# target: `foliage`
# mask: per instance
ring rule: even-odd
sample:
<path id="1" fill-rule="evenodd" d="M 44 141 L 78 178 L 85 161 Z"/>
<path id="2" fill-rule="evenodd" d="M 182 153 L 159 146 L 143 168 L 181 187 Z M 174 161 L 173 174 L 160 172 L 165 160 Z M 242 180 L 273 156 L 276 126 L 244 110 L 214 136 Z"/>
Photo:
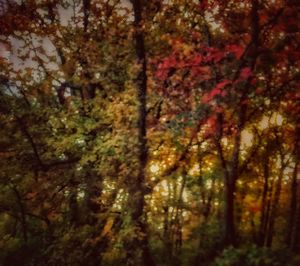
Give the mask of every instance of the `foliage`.
<path id="1" fill-rule="evenodd" d="M 300 251 L 299 158 L 299 91 L 300 55 L 298 51 L 299 41 L 299 8 L 296 1 L 269 0 L 191 1 L 186 0 L 154 1 L 85 0 L 73 1 L 39 0 L 10 1 L 0 3 L 0 265 L 128 265 L 132 266 L 179 265 L 297 265 L 299 259 L 295 254 Z"/>
<path id="2" fill-rule="evenodd" d="M 230 266 L 236 265 L 257 266 L 257 265 L 261 266 L 274 265 L 282 265 L 291 266 L 299 264 L 299 258 L 291 256 L 288 250 L 271 250 L 267 248 L 262 248 L 252 245 L 243 247 L 238 249 L 230 248 L 224 250 L 221 256 L 217 258 L 213 265 L 223 266 L 228 265 L 226 266 L 232 265 Z"/>

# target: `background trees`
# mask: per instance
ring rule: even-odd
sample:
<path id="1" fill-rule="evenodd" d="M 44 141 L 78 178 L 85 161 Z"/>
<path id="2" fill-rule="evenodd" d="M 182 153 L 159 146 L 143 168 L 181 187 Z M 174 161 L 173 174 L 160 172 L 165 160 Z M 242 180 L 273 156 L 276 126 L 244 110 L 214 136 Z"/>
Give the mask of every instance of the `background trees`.
<path id="1" fill-rule="evenodd" d="M 1 99 L 0 112 L 1 202 L 1 260 L 4 265 L 225 265 L 285 265 L 297 265 L 297 256 L 285 258 L 284 254 L 292 255 L 299 251 L 299 187 L 298 183 L 299 161 L 299 101 L 298 5 L 293 1 L 146 1 L 84 1 L 5 1 L 1 7 Z"/>

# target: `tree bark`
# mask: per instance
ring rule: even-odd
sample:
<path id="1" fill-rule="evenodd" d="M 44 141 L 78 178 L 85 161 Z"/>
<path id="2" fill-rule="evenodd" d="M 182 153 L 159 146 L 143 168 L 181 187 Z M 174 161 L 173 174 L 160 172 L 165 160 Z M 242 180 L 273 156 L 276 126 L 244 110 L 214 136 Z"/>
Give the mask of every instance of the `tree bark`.
<path id="1" fill-rule="evenodd" d="M 234 141 L 233 153 L 231 161 L 230 169 L 229 173 L 225 177 L 225 219 L 225 245 L 236 245 L 236 238 L 235 215 L 235 202 L 236 182 L 239 176 L 240 154 L 241 138 L 241 134 L 244 124 L 246 108 L 245 106 L 241 106 L 240 110 L 239 110 L 237 126 L 237 131 L 235 136 Z"/>
<path id="2" fill-rule="evenodd" d="M 300 197 L 299 190 L 299 180 L 298 176 L 299 170 L 299 149 L 300 131 L 300 127 L 298 126 L 296 127 L 295 138 L 295 146 L 294 148 L 295 162 L 292 180 L 291 187 L 291 194 L 290 211 L 289 224 L 287 236 L 287 244 L 290 249 L 294 251 L 296 251 L 298 244 L 298 248 L 299 250 L 300 230 L 300 212 L 299 195 Z"/>
<path id="3" fill-rule="evenodd" d="M 74 181 L 71 181 L 70 188 L 69 187 L 70 191 L 68 202 L 69 206 L 69 221 L 71 226 L 77 227 L 79 224 L 79 209 L 77 197 L 78 195 L 77 190 L 77 186 Z"/>
<path id="4" fill-rule="evenodd" d="M 241 138 L 241 134 L 246 122 L 247 105 L 242 104 L 250 87 L 248 83 L 239 101 L 239 105 L 237 109 L 238 114 L 237 119 L 237 129 L 234 138 L 233 154 L 228 164 L 224 158 L 221 145 L 221 141 L 223 133 L 222 130 L 223 121 L 218 121 L 219 127 L 218 131 L 219 131 L 217 139 L 219 156 L 220 157 L 222 166 L 225 172 L 225 242 L 226 246 L 232 245 L 235 246 L 237 241 L 235 222 L 235 202 L 236 182 L 240 173 L 240 158 Z M 251 15 L 251 37 L 252 51 L 247 54 L 249 67 L 253 70 L 258 56 L 257 49 L 259 45 L 259 33 L 258 4 L 258 0 L 252 0 Z M 242 60 L 238 73 L 243 65 L 247 61 Z M 224 120 L 219 114 L 218 120 Z"/>
<path id="5" fill-rule="evenodd" d="M 186 184 L 187 174 L 185 170 L 182 174 L 182 183 L 179 192 L 175 214 L 174 221 L 174 233 L 173 231 L 174 237 L 174 249 L 173 260 L 173 264 L 176 265 L 180 264 L 180 258 L 182 243 L 182 215 L 183 195 Z"/>
<path id="6" fill-rule="evenodd" d="M 155 263 L 150 252 L 147 230 L 145 219 L 143 219 L 143 215 L 145 202 L 145 170 L 147 162 L 147 158 L 148 152 L 147 147 L 146 124 L 146 117 L 147 113 L 146 106 L 147 89 L 146 56 L 142 26 L 142 5 L 140 0 L 132 0 L 134 16 L 134 34 L 135 50 L 138 63 L 140 67 L 136 80 L 138 104 L 138 158 L 139 166 L 137 177 L 132 179 L 129 188 L 129 201 L 131 221 L 135 234 L 127 243 L 126 265 L 131 265 L 133 266 L 138 265 L 153 266 Z"/>
<path id="7" fill-rule="evenodd" d="M 274 199 L 272 205 L 272 209 L 271 207 L 269 222 L 266 239 L 266 246 L 271 248 L 273 240 L 275 223 L 278 210 L 278 207 L 280 199 L 282 185 L 282 181 L 283 179 L 285 166 L 284 165 L 284 158 L 285 157 L 281 156 L 281 165 L 279 174 L 275 189 L 274 195 Z"/>
<path id="8" fill-rule="evenodd" d="M 294 236 L 296 232 L 295 231 L 297 225 L 296 224 L 296 217 L 298 205 L 297 202 L 297 198 L 298 182 L 297 177 L 299 161 L 296 161 L 295 164 L 293 172 L 293 176 L 291 186 L 291 195 L 290 208 L 289 219 L 287 237 L 287 241 L 286 239 L 287 245 L 288 247 L 292 248 L 293 244 L 294 241 L 292 241 L 293 237 Z"/>
<path id="9" fill-rule="evenodd" d="M 265 154 L 265 158 L 263 164 L 264 171 L 263 175 L 264 181 L 263 193 L 262 197 L 261 210 L 260 222 L 259 231 L 259 236 L 258 243 L 259 245 L 263 245 L 264 244 L 265 236 L 265 230 L 264 232 L 265 225 L 267 221 L 266 219 L 267 215 L 267 199 L 269 188 L 269 173 L 270 175 L 269 166 L 269 162 L 268 145 L 267 145 Z"/>
<path id="10" fill-rule="evenodd" d="M 300 205 L 298 204 L 298 206 L 296 214 L 295 225 L 294 234 L 292 235 L 291 244 L 291 248 L 295 253 L 300 251 Z M 298 190 L 298 201 L 299 203 L 299 194 L 300 194 Z M 298 188 L 299 190 L 299 187 Z"/>
<path id="11" fill-rule="evenodd" d="M 19 207 L 20 213 L 20 218 L 22 230 L 23 238 L 24 242 L 27 243 L 28 239 L 28 232 L 26 216 L 26 212 L 25 207 L 23 203 L 22 198 L 18 189 L 15 187 L 16 186 L 12 187 L 12 191 L 13 190 L 15 194 L 17 199 L 17 203 Z"/>
<path id="12" fill-rule="evenodd" d="M 89 225 L 94 225 L 96 224 L 98 220 L 97 218 L 97 214 L 102 212 L 106 210 L 102 210 L 103 207 L 99 201 L 100 198 L 102 194 L 102 177 L 94 171 L 91 169 L 93 169 L 93 165 L 89 165 L 90 169 L 87 169 L 85 181 L 86 186 L 85 193 L 85 197 L 86 213 L 85 218 L 86 216 L 86 223 L 91 224 Z"/>

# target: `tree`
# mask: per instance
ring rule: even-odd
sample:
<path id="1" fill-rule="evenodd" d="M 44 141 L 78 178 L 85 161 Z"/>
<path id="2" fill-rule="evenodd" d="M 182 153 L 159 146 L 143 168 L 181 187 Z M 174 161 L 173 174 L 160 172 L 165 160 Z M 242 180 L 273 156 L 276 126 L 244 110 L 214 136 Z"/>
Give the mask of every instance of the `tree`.
<path id="1" fill-rule="evenodd" d="M 0 97 L 0 169 L 0 207 L 1 263 L 5 265 L 162 265 L 221 264 L 225 261 L 238 265 L 262 264 L 266 261 L 296 264 L 299 234 L 298 173 L 299 54 L 297 50 L 299 42 L 297 19 L 299 9 L 295 1 L 191 1 L 179 0 L 163 1 L 119 0 L 43 1 L 5 1 L 0 8 L 1 50 Z"/>

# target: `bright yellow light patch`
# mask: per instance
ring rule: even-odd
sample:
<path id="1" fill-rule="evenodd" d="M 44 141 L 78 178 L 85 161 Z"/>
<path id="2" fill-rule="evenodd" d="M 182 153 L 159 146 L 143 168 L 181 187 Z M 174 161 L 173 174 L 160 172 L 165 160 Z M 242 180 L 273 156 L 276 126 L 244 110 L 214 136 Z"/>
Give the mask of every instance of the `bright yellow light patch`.
<path id="1" fill-rule="evenodd" d="M 243 146 L 246 147 L 250 147 L 252 145 L 253 141 L 253 133 L 249 130 L 245 129 L 247 130 L 244 130 L 242 131 L 241 140 Z"/>
<path id="2" fill-rule="evenodd" d="M 189 174 L 192 175 L 197 175 L 199 172 L 200 171 L 199 166 L 200 165 L 196 164 L 189 170 Z"/>
<path id="3" fill-rule="evenodd" d="M 273 113 L 271 117 L 263 116 L 262 120 L 259 123 L 259 127 L 262 131 L 263 130 L 267 128 L 271 126 L 269 125 L 277 126 L 281 126 L 283 123 L 284 118 L 283 117 L 280 113 L 276 112 L 274 113 Z"/>
<path id="4" fill-rule="evenodd" d="M 160 169 L 158 165 L 156 164 L 152 164 L 150 167 L 150 171 L 154 174 L 156 174 L 159 170 Z"/>
<path id="5" fill-rule="evenodd" d="M 283 122 L 284 119 L 283 119 L 282 115 L 278 113 L 274 113 L 270 120 L 271 123 L 277 126 L 282 126 Z"/>

